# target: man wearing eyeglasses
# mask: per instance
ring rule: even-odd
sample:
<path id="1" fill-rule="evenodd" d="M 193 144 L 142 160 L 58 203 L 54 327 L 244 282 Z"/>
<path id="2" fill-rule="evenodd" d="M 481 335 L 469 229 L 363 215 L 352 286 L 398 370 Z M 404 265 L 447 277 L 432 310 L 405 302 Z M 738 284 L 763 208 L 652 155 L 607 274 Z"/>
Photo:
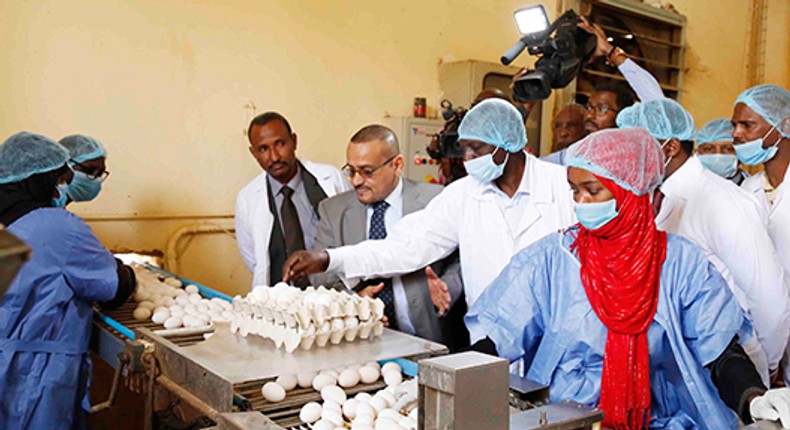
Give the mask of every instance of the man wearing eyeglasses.
<path id="1" fill-rule="evenodd" d="M 385 239 L 394 226 L 404 216 L 421 210 L 444 188 L 437 185 L 415 182 L 402 178 L 404 158 L 400 153 L 398 139 L 392 130 L 384 126 L 374 124 L 362 128 L 354 134 L 347 148 L 347 163 L 343 168 L 354 189 L 327 199 L 319 204 L 320 222 L 318 226 L 315 249 L 322 250 L 360 243 L 368 239 L 375 240 Z M 428 286 L 428 282 L 443 283 L 439 276 L 446 280 L 457 299 L 462 290 L 457 255 L 454 254 L 425 268 L 390 278 L 376 278 L 357 284 L 354 288 L 359 294 L 377 296 L 385 302 L 385 314 L 390 328 L 445 344 L 455 350 L 461 347 L 455 343 L 459 334 L 467 332 L 459 317 L 452 322 L 440 319 L 434 309 Z M 311 277 L 313 284 L 346 289 L 339 277 L 333 274 L 318 274 Z M 465 341 L 462 346 L 468 346 L 468 333 Z"/>
<path id="2" fill-rule="evenodd" d="M 295 152 L 297 147 L 297 136 L 284 116 L 275 112 L 266 112 L 254 118 L 248 129 L 249 151 L 264 171 L 240 191 L 237 197 L 235 219 L 237 243 L 242 257 L 253 275 L 253 285 L 272 285 L 282 280 L 282 268 L 287 256 L 299 250 L 312 249 L 318 222 L 317 204 L 326 198 L 349 189 L 348 183 L 339 170 L 332 166 L 297 159 Z M 306 286 L 307 278 L 293 280 L 298 287 Z"/>
<path id="3" fill-rule="evenodd" d="M 79 202 L 90 201 L 96 198 L 101 190 L 102 184 L 107 178 L 110 172 L 106 168 L 107 153 L 101 142 L 89 136 L 81 135 L 70 135 L 61 139 L 59 143 L 69 151 L 70 159 L 68 163 L 74 173 L 72 181 L 68 184 L 66 192 L 68 202 L 74 201 Z"/>

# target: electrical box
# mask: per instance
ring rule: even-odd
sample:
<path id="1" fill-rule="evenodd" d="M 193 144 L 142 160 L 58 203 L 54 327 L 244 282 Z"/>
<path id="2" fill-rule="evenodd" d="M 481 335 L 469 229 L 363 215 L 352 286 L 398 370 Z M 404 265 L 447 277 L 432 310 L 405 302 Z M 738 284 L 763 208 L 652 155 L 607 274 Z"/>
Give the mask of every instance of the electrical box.
<path id="1" fill-rule="evenodd" d="M 444 121 L 439 119 L 432 119 L 409 117 L 390 117 L 385 120 L 391 129 L 395 132 L 399 140 L 401 152 L 405 160 L 404 177 L 416 182 L 439 183 L 439 164 L 429 156 L 426 150 L 432 139 L 444 127 Z"/>

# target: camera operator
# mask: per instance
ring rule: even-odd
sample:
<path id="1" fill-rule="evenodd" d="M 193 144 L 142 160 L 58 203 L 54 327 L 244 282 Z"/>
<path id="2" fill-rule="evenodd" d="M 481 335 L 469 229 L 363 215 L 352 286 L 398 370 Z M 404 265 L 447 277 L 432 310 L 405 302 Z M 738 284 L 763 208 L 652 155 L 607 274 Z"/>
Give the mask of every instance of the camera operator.
<path id="1" fill-rule="evenodd" d="M 591 63 L 603 57 L 609 65 L 617 68 L 626 80 L 630 89 L 622 84 L 614 82 L 604 82 L 597 85 L 594 92 L 590 96 L 585 107 L 586 112 L 584 122 L 585 135 L 598 130 L 617 127 L 615 122 L 618 112 L 634 103 L 634 98 L 631 89 L 642 102 L 663 98 L 664 94 L 657 80 L 646 70 L 630 59 L 624 50 L 611 44 L 602 28 L 596 24 L 591 24 L 584 16 L 580 16 L 581 23 L 577 26 L 596 37 L 596 48 L 590 59 Z M 553 155 L 545 160 L 562 164 L 564 149 Z M 524 67 L 513 79 L 514 83 L 521 77 L 528 73 L 528 69 Z M 523 107 L 529 110 L 535 101 L 520 103 Z M 560 117 L 558 113 L 555 122 Z"/>

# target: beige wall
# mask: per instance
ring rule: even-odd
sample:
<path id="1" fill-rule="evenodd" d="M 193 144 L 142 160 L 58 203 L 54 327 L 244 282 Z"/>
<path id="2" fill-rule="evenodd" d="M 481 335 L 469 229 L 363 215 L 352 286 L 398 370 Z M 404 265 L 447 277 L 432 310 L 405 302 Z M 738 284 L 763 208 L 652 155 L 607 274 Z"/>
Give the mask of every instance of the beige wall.
<path id="1" fill-rule="evenodd" d="M 518 37 L 511 11 L 532 1 L 502 0 L 414 1 L 222 1 L 82 0 L 25 2 L 0 0 L 0 55 L 0 137 L 24 129 L 57 137 L 81 131 L 99 138 L 108 146 L 111 176 L 98 200 L 72 208 L 87 218 L 105 244 L 114 249 L 164 249 L 168 238 L 177 228 L 194 223 L 212 223 L 229 227 L 236 192 L 260 171 L 247 151 L 243 130 L 252 113 L 243 107 L 251 102 L 261 111 L 272 109 L 287 115 L 298 134 L 301 157 L 341 166 L 347 139 L 357 128 L 387 115 L 409 115 L 414 96 L 424 96 L 435 106 L 440 98 L 437 63 L 470 58 L 494 62 Z M 674 3 L 689 18 L 687 91 L 683 100 L 701 121 L 728 114 L 732 100 L 745 85 L 744 58 L 747 23 L 732 13 L 746 13 L 747 0 L 682 0 Z M 182 242 L 181 274 L 230 293 L 246 290 L 250 279 L 237 254 L 232 236 L 219 233 Z M 788 86 L 790 4 L 785 0 L 770 0 L 768 80 Z M 556 2 L 544 2 L 551 13 Z"/>

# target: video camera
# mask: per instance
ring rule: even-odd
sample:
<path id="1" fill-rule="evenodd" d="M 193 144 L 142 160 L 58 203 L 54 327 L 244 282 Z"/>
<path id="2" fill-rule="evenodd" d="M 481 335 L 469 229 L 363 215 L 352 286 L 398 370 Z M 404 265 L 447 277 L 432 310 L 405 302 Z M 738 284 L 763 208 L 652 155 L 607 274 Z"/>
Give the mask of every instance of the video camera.
<path id="1" fill-rule="evenodd" d="M 436 142 L 432 141 L 431 145 L 426 149 L 430 157 L 436 160 L 444 158 L 463 158 L 463 151 L 458 142 L 458 128 L 466 113 L 467 109 L 460 107 L 455 108 L 449 100 L 445 99 L 439 104 L 443 108 L 442 113 L 445 124 L 442 130 L 438 133 Z"/>
<path id="2" fill-rule="evenodd" d="M 500 58 L 503 65 L 508 65 L 526 48 L 531 55 L 540 56 L 533 70 L 520 77 L 514 83 L 513 98 L 519 102 L 547 99 L 553 88 L 563 88 L 572 81 L 596 49 L 596 40 L 595 36 L 578 27 L 581 18 L 572 10 L 567 11 L 550 25 L 544 7 L 540 4 L 515 11 L 514 15 L 520 31 L 524 36 Z"/>

